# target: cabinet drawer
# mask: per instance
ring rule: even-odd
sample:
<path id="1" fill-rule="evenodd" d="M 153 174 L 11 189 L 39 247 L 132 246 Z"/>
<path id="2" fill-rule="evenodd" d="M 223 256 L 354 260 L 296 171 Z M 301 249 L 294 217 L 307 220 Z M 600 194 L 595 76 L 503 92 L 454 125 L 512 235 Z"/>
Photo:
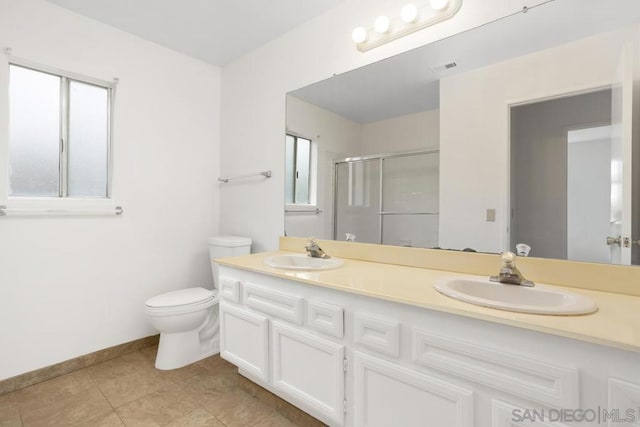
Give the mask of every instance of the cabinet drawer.
<path id="1" fill-rule="evenodd" d="M 240 282 L 232 277 L 226 276 L 220 276 L 219 291 L 221 298 L 235 303 L 240 303 Z"/>
<path id="2" fill-rule="evenodd" d="M 268 329 L 269 323 L 268 318 L 248 311 L 230 304 L 225 301 L 220 302 L 220 335 L 221 357 L 258 378 L 268 382 L 269 376 L 269 342 Z"/>
<path id="3" fill-rule="evenodd" d="M 366 313 L 360 312 L 355 314 L 354 329 L 354 334 L 355 342 L 371 350 L 387 355 L 395 357 L 399 357 L 400 351 L 400 322 L 394 319 Z"/>
<path id="4" fill-rule="evenodd" d="M 318 301 L 310 300 L 307 303 L 307 323 L 308 327 L 317 331 L 334 337 L 341 338 L 344 336 L 344 309 L 336 305 L 326 303 Z"/>
<path id="5" fill-rule="evenodd" d="M 447 373 L 454 376 L 478 383 L 530 400 L 554 407 L 569 408 L 579 408 L 579 376 L 577 368 L 561 366 L 498 350 L 437 335 L 414 328 L 413 333 L 413 360 L 418 364 Z"/>
<path id="6" fill-rule="evenodd" d="M 304 299 L 301 297 L 276 291 L 266 287 L 246 282 L 242 282 L 243 294 L 243 301 L 246 306 L 272 316 L 300 325 L 303 323 L 303 315 Z"/>

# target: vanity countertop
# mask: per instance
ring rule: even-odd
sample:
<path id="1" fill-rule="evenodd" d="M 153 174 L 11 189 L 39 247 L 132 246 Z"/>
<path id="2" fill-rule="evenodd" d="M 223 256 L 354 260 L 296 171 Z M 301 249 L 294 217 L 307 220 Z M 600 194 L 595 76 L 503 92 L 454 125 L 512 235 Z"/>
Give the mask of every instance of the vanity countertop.
<path id="1" fill-rule="evenodd" d="M 456 276 L 472 276 L 461 273 L 364 261 L 344 258 L 344 265 L 338 269 L 318 271 L 288 271 L 265 266 L 263 260 L 269 256 L 296 252 L 276 251 L 214 260 L 218 264 L 309 284 L 420 307 L 561 336 L 632 351 L 640 352 L 640 297 L 613 293 L 556 286 L 553 287 L 585 295 L 593 299 L 600 309 L 595 313 L 577 316 L 557 316 L 516 313 L 472 305 L 442 295 L 433 288 L 433 284 L 440 279 Z"/>

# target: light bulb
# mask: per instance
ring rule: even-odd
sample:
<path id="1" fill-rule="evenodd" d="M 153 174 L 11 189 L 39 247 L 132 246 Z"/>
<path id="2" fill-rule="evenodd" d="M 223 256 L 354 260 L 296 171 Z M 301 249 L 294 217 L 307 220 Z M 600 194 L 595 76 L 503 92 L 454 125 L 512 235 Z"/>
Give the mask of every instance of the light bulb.
<path id="1" fill-rule="evenodd" d="M 441 10 L 447 7 L 449 0 L 430 0 L 430 4 L 433 9 L 437 10 Z"/>
<path id="2" fill-rule="evenodd" d="M 388 17 L 383 15 L 381 15 L 376 18 L 374 22 L 374 27 L 375 31 L 381 34 L 388 32 L 390 27 L 390 21 Z"/>
<path id="3" fill-rule="evenodd" d="M 352 34 L 352 38 L 355 43 L 359 44 L 365 42 L 367 39 L 367 32 L 365 28 L 361 27 L 357 27 L 353 30 Z"/>
<path id="4" fill-rule="evenodd" d="M 412 3 L 409 3 L 402 7 L 402 8 L 400 12 L 400 16 L 403 22 L 408 23 L 413 23 L 417 19 L 418 11 L 416 6 Z"/>

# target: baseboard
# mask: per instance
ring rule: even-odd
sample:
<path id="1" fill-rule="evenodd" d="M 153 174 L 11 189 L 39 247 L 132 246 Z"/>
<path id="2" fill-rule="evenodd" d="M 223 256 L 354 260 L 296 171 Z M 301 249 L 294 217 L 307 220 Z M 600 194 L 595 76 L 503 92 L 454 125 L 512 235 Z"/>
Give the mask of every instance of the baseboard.
<path id="1" fill-rule="evenodd" d="M 73 372 L 77 370 L 95 365 L 147 347 L 157 345 L 159 340 L 159 335 L 154 335 L 107 348 L 52 365 L 22 374 L 6 379 L 0 381 L 0 395 L 8 393 L 66 374 Z"/>

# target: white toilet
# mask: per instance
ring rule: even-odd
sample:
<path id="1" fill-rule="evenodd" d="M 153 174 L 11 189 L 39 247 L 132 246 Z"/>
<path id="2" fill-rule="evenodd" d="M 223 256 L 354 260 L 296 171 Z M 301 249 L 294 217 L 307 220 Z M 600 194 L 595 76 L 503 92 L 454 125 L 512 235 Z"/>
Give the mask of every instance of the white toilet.
<path id="1" fill-rule="evenodd" d="M 218 298 L 217 288 L 217 269 L 211 262 L 214 280 L 214 290 L 209 290 L 199 287 L 195 287 L 168 292 L 148 299 L 145 303 L 145 311 L 152 326 L 160 332 L 160 340 L 155 365 L 156 369 L 167 370 L 179 368 L 215 354 L 219 352 Z M 250 254 L 251 239 L 245 237 L 229 236 L 219 236 L 208 239 L 210 259 Z"/>

